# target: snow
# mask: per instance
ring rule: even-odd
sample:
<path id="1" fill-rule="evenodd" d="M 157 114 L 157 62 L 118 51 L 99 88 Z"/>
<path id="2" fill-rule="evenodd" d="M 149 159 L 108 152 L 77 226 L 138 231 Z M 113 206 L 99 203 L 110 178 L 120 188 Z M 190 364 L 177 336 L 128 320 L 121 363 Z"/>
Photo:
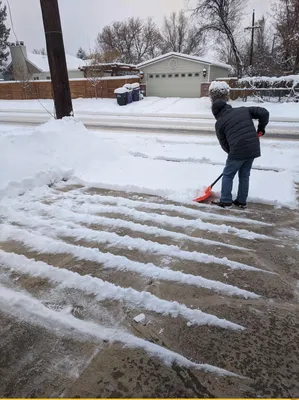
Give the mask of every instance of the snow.
<path id="1" fill-rule="evenodd" d="M 157 57 L 141 63 L 137 65 L 137 68 L 142 68 L 150 64 L 155 63 L 164 59 L 171 58 L 169 57 L 174 57 L 181 58 L 193 61 L 197 61 L 197 62 L 206 64 L 216 66 L 230 70 L 231 66 L 228 65 L 215 60 L 208 59 L 201 57 L 175 52 L 171 52 L 164 54 Z"/>
<path id="2" fill-rule="evenodd" d="M 51 120 L 45 124 L 34 128 L 23 128 L 15 129 L 8 133 L 0 132 L 0 145 L 2 153 L 0 164 L 0 196 L 14 196 L 34 187 L 47 184 L 72 177 L 75 182 L 97 187 L 127 190 L 159 195 L 177 201 L 188 203 L 216 178 L 222 171 L 226 156 L 221 149 L 216 138 L 187 136 L 165 136 L 131 134 L 95 131 L 89 131 L 79 122 L 72 118 L 66 118 L 60 121 Z M 263 156 L 255 161 L 251 179 L 250 200 L 270 204 L 297 207 L 295 184 L 298 179 L 299 166 L 298 157 L 298 142 L 270 141 L 262 139 L 262 148 Z M 182 218 L 178 221 L 162 215 L 161 222 L 184 225 L 196 229 L 223 229 L 244 237 L 258 237 L 244 230 L 238 230 L 226 226 L 214 228 L 212 224 L 197 220 L 186 220 Z M 136 218 L 136 211 L 119 205 L 117 209 L 127 213 L 133 212 Z M 153 218 L 150 213 L 143 213 L 139 211 L 138 218 Z M 85 204 L 86 210 L 91 211 L 96 206 Z M 215 192 L 219 194 L 220 185 L 215 186 Z"/>
<path id="3" fill-rule="evenodd" d="M 174 363 L 189 368 L 199 369 L 215 373 L 219 375 L 233 376 L 237 375 L 223 369 L 207 364 L 199 364 L 191 361 L 177 353 L 118 329 L 112 329 L 92 322 L 81 320 L 67 313 L 54 311 L 48 308 L 40 301 L 32 297 L 25 292 L 19 292 L 0 286 L 0 306 L 8 312 L 22 320 L 38 326 L 41 326 L 55 332 L 56 335 L 66 333 L 74 337 L 78 340 L 85 341 L 86 337 L 93 339 L 97 342 L 109 341 L 110 342 L 119 342 L 128 347 L 135 348 L 140 348 L 152 355 L 159 358 L 168 365 Z"/>
<path id="4" fill-rule="evenodd" d="M 179 123 L 186 129 L 190 126 L 205 127 L 205 123 L 209 125 L 210 129 L 214 129 L 215 120 L 211 111 L 211 101 L 208 97 L 198 98 L 171 98 L 145 97 L 142 101 L 131 103 L 124 107 L 118 106 L 116 99 L 74 99 L 73 103 L 75 114 L 78 118 L 97 116 L 113 116 L 113 121 L 119 116 L 133 117 L 132 124 L 136 123 L 135 116 L 139 120 L 149 118 L 153 118 L 158 127 L 162 127 L 171 117 L 174 121 L 171 121 L 175 129 Z M 233 107 L 250 106 L 261 106 L 266 108 L 270 113 L 270 121 L 269 128 L 276 122 L 299 123 L 299 103 L 277 103 L 269 102 L 259 103 L 252 101 L 245 102 L 237 100 L 229 102 Z M 12 100 L 6 101 L 0 99 L 0 117 L 10 114 L 12 119 L 23 113 L 29 114 L 26 117 L 34 116 L 35 114 L 48 116 L 43 107 L 52 112 L 54 105 L 52 100 Z M 280 132 L 285 125 L 283 125 L 278 127 Z M 298 125 L 295 130 L 298 131 Z"/>
<path id="5" fill-rule="evenodd" d="M 137 323 L 143 322 L 145 320 L 145 316 L 142 312 L 142 314 L 140 314 L 135 317 L 134 316 L 134 321 Z"/>
<path id="6" fill-rule="evenodd" d="M 58 237 L 62 236 L 75 238 L 76 241 L 85 240 L 102 244 L 108 243 L 112 244 L 116 244 L 121 248 L 131 248 L 146 253 L 152 252 L 159 255 L 170 256 L 174 258 L 206 264 L 214 264 L 226 266 L 232 269 L 237 269 L 253 271 L 261 271 L 260 269 L 241 263 L 222 258 L 217 257 L 203 253 L 193 251 L 193 252 L 181 250 L 177 245 L 167 245 L 158 243 L 140 238 L 132 238 L 124 235 L 124 237 L 112 232 L 98 232 L 91 229 L 77 226 L 69 222 L 68 225 L 65 221 L 61 227 L 59 221 L 55 224 L 50 221 L 44 221 L 40 218 L 34 217 L 28 220 L 25 215 L 19 212 L 17 216 L 12 215 L 8 208 L 5 213 L 6 217 L 11 219 L 13 223 L 21 223 L 25 221 L 29 227 L 39 231 L 46 230 L 51 226 L 51 232 Z M 82 208 L 84 212 L 93 214 L 101 212 L 99 208 L 95 207 L 91 212 L 89 208 Z M 188 220 L 175 220 L 178 226 L 185 226 L 184 223 Z M 157 215 L 154 216 L 160 223 L 164 220 Z M 102 212 L 107 212 L 107 206 L 101 208 Z M 111 212 L 116 214 L 115 208 Z M 258 239 L 263 237 L 257 234 Z M 30 206 L 25 209 L 30 211 Z M 172 217 L 167 217 L 170 222 Z M 213 227 L 216 231 L 217 224 Z M 229 226 L 226 232 L 229 233 Z M 71 231 L 67 226 L 71 226 Z M 132 267 L 134 271 L 135 263 Z"/>
<path id="7" fill-rule="evenodd" d="M 132 89 L 136 89 L 140 87 L 140 84 L 137 82 L 133 83 L 132 82 L 131 87 Z"/>
<path id="8" fill-rule="evenodd" d="M 215 91 L 215 90 L 226 93 L 230 91 L 230 87 L 226 82 L 218 81 L 212 81 L 209 87 L 209 91 Z"/>
<path id="9" fill-rule="evenodd" d="M 118 88 L 114 90 L 114 93 L 117 94 L 123 94 L 128 92 L 128 89 L 125 87 L 120 87 L 122 88 Z"/>
<path id="10" fill-rule="evenodd" d="M 241 83 L 249 83 L 254 86 L 257 84 L 262 84 L 267 83 L 270 87 L 276 84 L 277 83 L 285 82 L 286 83 L 291 83 L 293 88 L 299 84 L 299 75 L 286 75 L 288 76 L 274 77 L 263 76 L 253 77 L 246 77 L 239 79 L 240 84 Z"/>
<path id="11" fill-rule="evenodd" d="M 0 251 L 0 261 L 4 268 L 10 270 L 10 273 L 17 272 L 23 275 L 28 275 L 48 280 L 53 283 L 58 284 L 62 288 L 81 290 L 86 294 L 96 296 L 97 302 L 108 300 L 120 301 L 125 303 L 127 307 L 133 309 L 138 306 L 148 311 L 155 312 L 159 314 L 168 315 L 174 318 L 181 316 L 194 324 L 201 325 L 207 323 L 204 321 L 209 321 L 213 324 L 234 329 L 241 329 L 243 328 L 235 324 L 224 326 L 227 321 L 223 320 L 217 321 L 214 316 L 202 312 L 198 310 L 191 309 L 174 301 L 169 301 L 161 299 L 147 292 L 139 292 L 131 288 L 123 288 L 95 277 L 88 275 L 81 275 L 66 269 L 56 268 L 43 262 L 28 258 L 22 255 Z M 260 297 L 253 293 L 245 291 L 229 285 L 223 284 L 221 285 L 227 289 L 227 294 L 231 288 L 231 293 L 235 294 L 239 292 L 246 298 L 256 298 Z"/>
<path id="12" fill-rule="evenodd" d="M 50 70 L 49 67 L 48 59 L 47 55 L 36 54 L 28 52 L 27 55 L 27 59 L 33 64 L 40 70 L 43 72 L 46 72 Z M 66 54 L 66 61 L 68 70 L 71 71 L 77 70 L 85 65 L 86 65 L 84 60 L 80 59 L 69 54 Z"/>

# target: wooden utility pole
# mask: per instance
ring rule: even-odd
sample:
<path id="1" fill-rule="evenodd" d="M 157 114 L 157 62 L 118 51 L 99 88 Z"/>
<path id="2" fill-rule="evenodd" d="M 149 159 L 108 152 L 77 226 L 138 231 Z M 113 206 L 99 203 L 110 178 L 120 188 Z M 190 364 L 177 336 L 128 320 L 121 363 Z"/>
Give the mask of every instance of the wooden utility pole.
<path id="1" fill-rule="evenodd" d="M 254 44 L 254 37 L 255 29 L 260 29 L 260 26 L 255 26 L 255 10 L 253 10 L 252 19 L 252 26 L 246 27 L 245 30 L 251 30 L 251 41 L 250 58 L 250 66 L 254 65 L 253 64 L 253 60 Z"/>
<path id="2" fill-rule="evenodd" d="M 60 119 L 66 116 L 73 115 L 73 110 L 66 61 L 61 24 L 59 11 L 58 0 L 40 0 L 45 34 L 48 58 L 50 70 L 56 113 L 56 118 Z"/>

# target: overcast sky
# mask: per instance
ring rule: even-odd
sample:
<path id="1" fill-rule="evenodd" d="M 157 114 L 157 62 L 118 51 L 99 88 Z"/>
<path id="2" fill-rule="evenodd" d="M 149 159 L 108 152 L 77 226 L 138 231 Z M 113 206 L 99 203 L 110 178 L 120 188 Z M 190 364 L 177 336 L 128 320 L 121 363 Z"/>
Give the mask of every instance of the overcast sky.
<path id="1" fill-rule="evenodd" d="M 122 20 L 132 16 L 144 18 L 152 17 L 157 24 L 161 24 L 164 15 L 188 6 L 188 0 L 76 0 L 59 0 L 59 4 L 66 52 L 75 55 L 80 46 L 87 50 L 94 47 L 95 39 L 99 31 L 106 25 L 115 20 Z M 24 40 L 28 50 L 31 51 L 35 48 L 40 48 L 45 47 L 42 19 L 39 0 L 2 0 L 2 4 L 10 4 L 15 31 L 19 41 Z M 274 0 L 247 0 L 248 5 L 246 11 L 248 14 L 248 25 L 251 21 L 251 12 L 254 7 L 258 18 L 261 14 L 270 10 L 270 5 Z M 15 36 L 11 33 L 10 41 L 16 41 Z M 9 13 L 7 22 L 10 27 Z"/>

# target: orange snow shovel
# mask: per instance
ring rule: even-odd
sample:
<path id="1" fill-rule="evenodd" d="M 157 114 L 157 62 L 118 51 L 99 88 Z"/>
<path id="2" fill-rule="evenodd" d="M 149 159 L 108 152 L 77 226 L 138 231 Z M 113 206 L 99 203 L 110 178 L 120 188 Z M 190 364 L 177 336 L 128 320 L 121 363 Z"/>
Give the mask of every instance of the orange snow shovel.
<path id="1" fill-rule="evenodd" d="M 197 202 L 201 202 L 207 199 L 211 196 L 212 189 L 215 184 L 222 178 L 223 174 L 221 174 L 208 188 L 207 187 L 202 195 L 194 199 L 193 201 Z"/>
<path id="2" fill-rule="evenodd" d="M 207 199 L 211 196 L 213 186 L 223 177 L 223 172 L 209 187 L 205 189 L 204 193 L 200 196 L 194 199 L 193 201 L 198 202 L 202 202 Z M 259 132 L 258 135 L 259 139 L 263 134 L 262 132 Z"/>

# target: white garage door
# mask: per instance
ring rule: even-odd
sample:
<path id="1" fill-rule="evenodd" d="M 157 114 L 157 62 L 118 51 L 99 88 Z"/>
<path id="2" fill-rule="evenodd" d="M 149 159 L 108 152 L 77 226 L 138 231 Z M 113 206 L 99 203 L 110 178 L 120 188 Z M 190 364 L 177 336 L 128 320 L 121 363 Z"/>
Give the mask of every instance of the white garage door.
<path id="1" fill-rule="evenodd" d="M 200 97 L 201 77 L 201 73 L 189 73 L 168 73 L 170 74 L 163 73 L 147 74 L 147 96 L 170 97 L 181 97 L 188 98 Z"/>

